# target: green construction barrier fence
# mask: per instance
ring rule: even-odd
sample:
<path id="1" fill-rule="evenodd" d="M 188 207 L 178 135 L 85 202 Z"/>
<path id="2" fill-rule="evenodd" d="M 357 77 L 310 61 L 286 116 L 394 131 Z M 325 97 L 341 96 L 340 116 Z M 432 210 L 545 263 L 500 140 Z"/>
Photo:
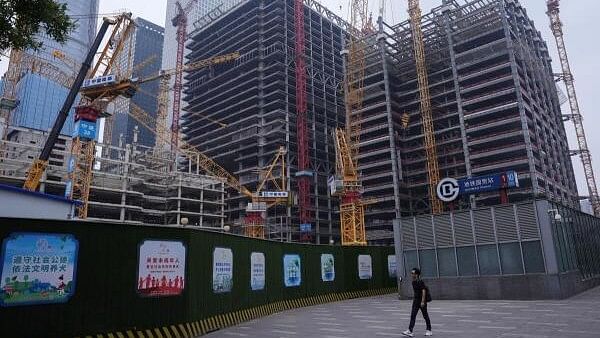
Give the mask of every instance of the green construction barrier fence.
<path id="1" fill-rule="evenodd" d="M 72 337 L 89 335 L 110 337 L 129 336 L 142 337 L 195 336 L 253 318 L 290 308 L 392 291 L 396 284 L 388 260 L 393 260 L 393 247 L 352 247 L 294 244 L 252 239 L 221 233 L 188 229 L 85 222 L 12 219 L 0 218 L 2 279 L 0 283 L 0 337 Z M 147 296 L 137 289 L 158 290 L 160 277 L 157 273 L 156 289 L 147 277 L 164 255 L 164 265 L 158 265 L 159 271 L 178 271 L 176 251 L 182 243 L 185 248 L 184 279 L 179 283 L 178 275 L 162 288 L 179 295 Z M 251 290 L 251 256 L 252 252 L 264 254 L 265 283 L 263 290 Z M 286 287 L 283 279 L 298 282 L 292 265 L 284 266 L 284 255 L 297 255 L 300 259 L 300 286 Z M 334 258 L 334 281 L 323 281 L 321 254 L 331 254 Z M 371 256 L 372 278 L 359 279 L 358 255 Z M 218 255 L 217 275 L 233 278 L 231 283 L 213 285 L 214 255 Z M 151 251 L 149 242 L 157 247 Z M 230 249 L 232 261 L 226 256 Z M 179 284 L 180 289 L 168 287 Z M 71 250 L 76 244 L 77 252 Z"/>

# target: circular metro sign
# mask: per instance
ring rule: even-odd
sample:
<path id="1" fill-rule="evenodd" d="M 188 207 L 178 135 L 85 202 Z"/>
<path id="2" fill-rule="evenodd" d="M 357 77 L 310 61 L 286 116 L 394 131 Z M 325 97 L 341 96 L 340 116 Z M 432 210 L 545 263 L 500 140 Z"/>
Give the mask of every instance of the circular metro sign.
<path id="1" fill-rule="evenodd" d="M 437 188 L 437 194 L 438 198 L 444 202 L 451 202 L 455 200 L 459 195 L 460 188 L 457 180 L 453 178 L 444 178 L 438 183 Z"/>

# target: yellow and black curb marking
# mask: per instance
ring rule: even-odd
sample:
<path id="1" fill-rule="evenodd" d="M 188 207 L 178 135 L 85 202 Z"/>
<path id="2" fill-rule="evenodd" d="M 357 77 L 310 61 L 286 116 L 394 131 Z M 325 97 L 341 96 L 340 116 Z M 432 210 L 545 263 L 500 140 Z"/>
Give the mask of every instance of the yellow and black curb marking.
<path id="1" fill-rule="evenodd" d="M 210 332 L 236 325 L 243 322 L 291 309 L 362 297 L 369 297 L 397 292 L 397 288 L 385 288 L 383 289 L 369 290 L 329 294 L 297 299 L 280 301 L 251 308 L 219 315 L 193 322 L 166 326 L 151 329 L 118 331 L 113 333 L 99 334 L 92 336 L 83 336 L 87 338 L 191 338 L 203 335 Z"/>

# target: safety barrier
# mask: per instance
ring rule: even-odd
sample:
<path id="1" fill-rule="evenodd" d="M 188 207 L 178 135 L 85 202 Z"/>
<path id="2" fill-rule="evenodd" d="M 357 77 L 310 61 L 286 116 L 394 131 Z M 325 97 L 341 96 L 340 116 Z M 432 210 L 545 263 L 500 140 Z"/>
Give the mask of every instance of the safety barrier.
<path id="1" fill-rule="evenodd" d="M 222 233 L 192 229 L 69 221 L 50 221 L 0 218 L 1 259 L 0 302 L 1 337 L 193 337 L 275 312 L 334 301 L 393 292 L 395 284 L 395 257 L 391 247 L 348 247 L 284 243 L 246 238 Z"/>

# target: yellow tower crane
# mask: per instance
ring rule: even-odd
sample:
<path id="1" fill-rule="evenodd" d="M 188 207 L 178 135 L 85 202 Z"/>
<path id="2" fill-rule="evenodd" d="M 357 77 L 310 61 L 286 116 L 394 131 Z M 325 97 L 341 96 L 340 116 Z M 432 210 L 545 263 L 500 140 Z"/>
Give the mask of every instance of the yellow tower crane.
<path id="1" fill-rule="evenodd" d="M 591 155 L 587 144 L 587 140 L 583 123 L 583 117 L 580 110 L 576 93 L 573 72 L 572 74 L 571 70 L 562 28 L 563 24 L 560 18 L 560 4 L 559 0 L 547 0 L 547 14 L 550 20 L 550 27 L 555 38 L 560 62 L 561 63 L 562 73 L 558 75 L 558 80 L 562 80 L 567 90 L 567 95 L 569 102 L 571 114 L 566 116 L 567 119 L 572 121 L 574 125 L 578 144 L 578 150 L 583 166 L 589 196 L 589 200 L 593 210 L 594 215 L 600 217 L 600 199 L 593 169 Z"/>
<path id="2" fill-rule="evenodd" d="M 423 32 L 421 26 L 421 12 L 419 0 L 408 0 L 408 10 L 410 18 L 410 25 L 412 30 L 412 34 L 415 60 L 420 101 L 420 111 L 422 119 L 423 129 L 424 145 L 427 161 L 429 196 L 432 214 L 440 214 L 443 210 L 442 201 L 438 199 L 436 191 L 440 178 L 435 136 L 428 79 L 427 69 L 425 57 Z"/>
<path id="3" fill-rule="evenodd" d="M 340 197 L 340 227 L 342 245 L 366 245 L 366 234 L 364 214 L 365 202 L 362 198 L 362 186 L 358 172 L 358 157 L 360 140 L 361 124 L 360 108 L 362 108 L 364 92 L 365 54 L 365 45 L 361 39 L 368 33 L 372 31 L 372 23 L 369 17 L 368 0 L 351 0 L 350 5 L 350 25 L 360 30 L 348 33 L 347 50 L 341 52 L 346 54 L 346 69 L 344 82 L 345 88 L 345 104 L 346 114 L 345 129 L 337 128 L 334 133 L 336 156 L 336 177 L 330 181 L 332 194 Z"/>
<path id="4" fill-rule="evenodd" d="M 107 82 L 102 85 L 94 86 L 88 86 L 88 91 L 84 91 L 82 87 L 86 82 L 84 80 L 93 76 L 99 67 L 98 63 L 106 61 L 106 54 L 110 50 L 114 56 L 115 42 L 120 41 L 125 41 L 128 36 L 121 34 L 119 40 L 113 31 L 122 31 L 123 27 L 132 26 L 131 13 L 125 13 L 113 18 L 105 18 L 91 47 L 79 71 L 70 88 L 69 92 L 61 109 L 58 113 L 52 129 L 45 143 L 39 158 L 34 161 L 28 172 L 24 185 L 24 189 L 32 191 L 36 190 L 47 167 L 49 158 L 54 145 L 67 118 L 78 93 L 80 93 L 89 106 L 100 106 L 96 111 L 104 111 L 102 106 L 119 95 L 135 92 L 135 88 L 129 80 Z M 93 155 L 94 141 L 88 142 L 76 137 L 73 141 L 72 150 L 77 150 L 78 154 L 73 155 L 78 159 L 84 157 L 84 161 L 74 166 L 70 164 L 68 168 L 72 168 L 82 175 L 91 175 L 91 165 L 84 165 L 83 162 L 89 163 L 93 161 Z M 111 25 L 113 29 L 112 38 L 105 41 L 105 47 L 91 73 L 89 71 L 97 51 L 104 40 L 105 35 Z M 87 205 L 83 208 L 80 204 L 77 213 L 85 218 Z M 89 182 L 89 177 L 81 179 Z M 76 189 L 85 189 L 85 187 L 78 187 Z M 100 114 L 95 115 L 92 119 L 96 118 Z M 115 48 L 119 48 L 118 42 Z"/>
<path id="5" fill-rule="evenodd" d="M 165 149 L 170 146 L 171 141 L 163 143 L 171 133 L 167 125 L 168 106 L 169 94 L 170 89 L 169 84 L 170 77 L 176 75 L 178 69 L 174 68 L 172 69 L 164 70 L 147 78 L 141 79 L 136 83 L 140 84 L 158 80 L 160 81 L 158 99 L 158 111 L 156 121 L 156 131 L 157 135 L 155 147 L 155 150 L 160 151 Z M 189 63 L 183 66 L 182 71 L 186 72 L 198 70 L 215 65 L 226 63 L 237 60 L 240 56 L 240 52 L 236 52 L 212 57 Z M 196 113 L 199 117 L 210 121 L 223 127 L 227 126 L 219 121 L 204 116 L 200 116 Z"/>

